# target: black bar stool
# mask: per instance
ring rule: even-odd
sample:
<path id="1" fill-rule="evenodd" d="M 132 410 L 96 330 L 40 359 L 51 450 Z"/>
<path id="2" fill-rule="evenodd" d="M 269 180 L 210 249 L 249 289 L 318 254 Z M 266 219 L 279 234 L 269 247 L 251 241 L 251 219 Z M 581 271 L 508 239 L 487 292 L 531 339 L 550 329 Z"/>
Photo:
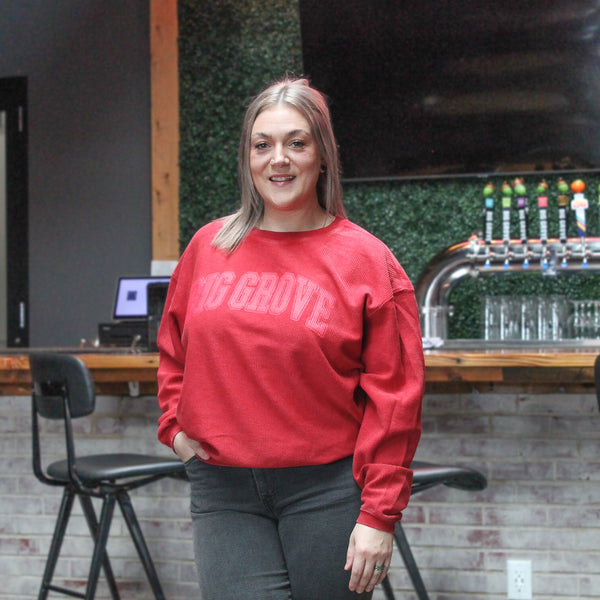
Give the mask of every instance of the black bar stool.
<path id="1" fill-rule="evenodd" d="M 38 600 L 45 600 L 50 591 L 90 600 L 94 598 L 100 571 L 103 568 L 113 600 L 121 600 L 106 549 L 115 504 L 119 505 L 156 600 L 165 600 L 159 579 L 130 499 L 129 491 L 169 476 L 185 477 L 184 467 L 180 459 L 139 454 L 119 453 L 76 456 L 71 420 L 89 415 L 95 410 L 95 396 L 93 382 L 89 371 L 81 359 L 67 354 L 42 352 L 31 354 L 29 358 L 32 381 L 32 425 L 33 469 L 36 476 L 43 483 L 64 488 L 62 500 L 39 593 Z M 95 542 L 85 594 L 52 584 L 53 576 L 75 497 L 79 498 L 91 535 Z M 39 426 L 39 417 L 63 421 L 67 458 L 49 464 L 46 468 L 42 467 L 42 453 Z M 92 502 L 93 497 L 102 499 L 101 515 L 98 521 Z"/>
<path id="2" fill-rule="evenodd" d="M 418 461 L 414 461 L 411 465 L 413 472 L 413 481 L 411 491 L 412 495 L 441 484 L 454 488 L 469 491 L 479 491 L 485 489 L 487 485 L 487 481 L 484 475 L 476 470 L 464 467 L 442 465 Z M 430 600 L 401 523 L 397 523 L 394 535 L 395 541 L 419 600 Z M 382 583 L 386 599 L 395 600 L 395 596 L 389 579 L 386 577 Z"/>

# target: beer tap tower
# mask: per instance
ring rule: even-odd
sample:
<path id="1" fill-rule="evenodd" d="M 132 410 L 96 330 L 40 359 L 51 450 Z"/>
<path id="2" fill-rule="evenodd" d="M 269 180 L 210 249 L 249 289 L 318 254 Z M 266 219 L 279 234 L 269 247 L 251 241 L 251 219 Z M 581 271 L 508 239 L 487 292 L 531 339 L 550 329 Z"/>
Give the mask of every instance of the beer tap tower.
<path id="1" fill-rule="evenodd" d="M 451 309 L 448 300 L 452 288 L 460 281 L 468 277 L 476 277 L 481 274 L 507 272 L 538 272 L 546 276 L 553 276 L 563 272 L 600 271 L 600 237 L 587 237 L 586 214 L 589 204 L 584 195 L 585 185 L 581 180 L 574 181 L 570 188 L 574 196 L 569 203 L 569 186 L 562 178 L 557 182 L 558 238 L 548 238 L 548 185 L 544 180 L 536 187 L 539 219 L 539 238 L 528 238 L 528 211 L 526 189 L 523 180 L 517 179 L 512 186 L 507 183 L 502 184 L 501 215 L 502 239 L 493 239 L 494 186 L 487 184 L 484 189 L 484 221 L 483 238 L 477 234 L 467 240 L 449 247 L 437 254 L 426 266 L 415 287 L 417 301 L 421 311 L 421 326 L 423 338 L 448 338 L 448 317 Z M 510 237 L 513 194 L 516 195 L 519 224 L 519 240 Z M 577 237 L 567 237 L 569 209 L 576 215 Z"/>

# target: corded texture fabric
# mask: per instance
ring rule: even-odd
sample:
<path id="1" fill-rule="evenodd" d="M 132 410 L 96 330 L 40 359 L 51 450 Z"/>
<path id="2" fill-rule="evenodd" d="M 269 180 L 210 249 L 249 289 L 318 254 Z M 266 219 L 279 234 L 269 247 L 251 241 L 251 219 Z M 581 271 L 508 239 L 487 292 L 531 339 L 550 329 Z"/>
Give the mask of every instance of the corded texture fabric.
<path id="1" fill-rule="evenodd" d="M 412 286 L 397 260 L 381 241 L 346 219 L 338 218 L 330 225 L 318 230 L 283 233 L 254 229 L 235 252 L 228 254 L 210 245 L 222 222 L 209 223 L 194 236 L 173 274 L 158 339 L 161 356 L 159 371 L 159 402 L 163 413 L 159 422 L 159 440 L 170 446 L 179 430 L 198 441 L 211 457 L 211 465 L 254 468 L 277 468 L 328 464 L 353 455 L 355 478 L 363 493 L 359 522 L 391 533 L 409 499 L 411 480 L 410 466 L 420 435 L 420 411 L 424 380 L 424 367 L 418 314 Z"/>

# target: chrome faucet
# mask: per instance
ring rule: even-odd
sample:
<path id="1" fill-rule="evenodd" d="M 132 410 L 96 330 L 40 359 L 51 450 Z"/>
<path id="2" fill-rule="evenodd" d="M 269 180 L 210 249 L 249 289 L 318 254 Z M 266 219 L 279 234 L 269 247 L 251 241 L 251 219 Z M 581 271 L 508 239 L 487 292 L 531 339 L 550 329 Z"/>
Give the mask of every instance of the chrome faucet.
<path id="1" fill-rule="evenodd" d="M 511 240 L 507 245 L 505 240 L 496 239 L 486 242 L 478 236 L 473 236 L 467 240 L 449 247 L 441 251 L 427 264 L 414 287 L 421 316 L 421 329 L 423 338 L 448 338 L 448 318 L 452 309 L 448 302 L 449 295 L 454 286 L 466 277 L 476 277 L 490 273 L 511 272 L 537 272 L 550 277 L 564 272 L 585 271 L 600 271 L 600 237 L 582 237 L 562 239 L 552 238 L 545 240 L 529 239 L 525 245 L 521 240 Z"/>

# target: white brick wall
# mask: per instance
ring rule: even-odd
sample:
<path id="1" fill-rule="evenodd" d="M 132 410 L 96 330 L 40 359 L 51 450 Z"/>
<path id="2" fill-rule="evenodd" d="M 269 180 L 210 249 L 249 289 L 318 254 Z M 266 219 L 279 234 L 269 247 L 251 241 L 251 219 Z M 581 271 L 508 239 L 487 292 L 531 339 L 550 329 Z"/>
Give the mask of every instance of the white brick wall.
<path id="1" fill-rule="evenodd" d="M 600 597 L 600 419 L 595 393 L 589 389 L 572 390 L 503 388 L 491 390 L 485 386 L 451 393 L 441 385 L 426 395 L 423 415 L 424 432 L 417 454 L 419 459 L 468 465 L 480 469 L 488 478 L 488 489 L 479 493 L 463 492 L 441 486 L 415 496 L 404 516 L 404 526 L 432 600 L 473 599 L 499 600 L 506 598 L 506 560 L 512 558 L 532 559 L 533 597 L 537 600 L 571 600 Z M 400 568 L 393 573 L 394 585 L 409 589 L 405 573 Z"/>
<path id="2" fill-rule="evenodd" d="M 47 552 L 60 502 L 61 490 L 43 485 L 36 480 L 31 470 L 30 401 L 29 397 L 0 397 L 0 449 L 4 458 L 0 466 L 0 598 L 9 600 L 37 598 Z M 170 600 L 197 597 L 197 587 L 192 557 L 193 552 L 190 529 L 188 487 L 184 481 L 166 479 L 131 492 L 132 501 L 157 567 L 166 595 Z M 171 451 L 156 441 L 156 421 L 158 414 L 155 398 L 128 398 L 98 397 L 96 413 L 91 418 L 76 421 L 79 436 L 78 452 L 136 451 L 169 455 Z M 129 599 L 150 599 L 152 595 L 120 511 L 116 507 L 108 549 L 122 596 Z M 80 508 L 76 502 L 57 569 L 57 583 L 83 591 L 91 554 L 91 544 L 87 527 Z M 109 594 L 101 577 L 97 598 L 108 598 Z M 52 445 L 58 449 L 64 444 L 62 436 L 55 436 Z"/>
<path id="3" fill-rule="evenodd" d="M 572 600 L 600 598 L 600 420 L 595 395 L 591 389 L 572 390 L 500 388 L 454 389 L 436 384 L 429 387 L 423 413 L 424 432 L 417 459 L 476 466 L 488 476 L 489 488 L 479 493 L 463 492 L 441 486 L 415 496 L 405 515 L 404 526 L 432 600 L 504 600 L 506 596 L 506 559 L 523 557 L 532 561 L 535 600 Z M 60 498 L 59 492 L 36 481 L 31 470 L 30 427 L 30 401 L 28 397 L 0 397 L 0 475 L 0 600 L 36 599 Z M 167 479 L 131 493 L 132 499 L 169 600 L 197 598 L 186 483 Z M 158 411 L 154 397 L 131 398 L 99 397 L 95 415 L 77 428 L 84 437 L 79 451 L 135 451 L 169 454 L 155 439 Z M 122 519 L 116 510 L 108 550 L 125 599 L 148 599 L 152 597 Z M 91 547 L 86 526 L 77 504 L 57 571 L 66 582 L 84 587 Z M 391 577 L 399 600 L 413 600 L 415 596 L 399 556 L 395 554 Z M 108 598 L 106 587 L 102 584 L 97 598 Z M 57 449 L 63 440 L 55 439 Z"/>

